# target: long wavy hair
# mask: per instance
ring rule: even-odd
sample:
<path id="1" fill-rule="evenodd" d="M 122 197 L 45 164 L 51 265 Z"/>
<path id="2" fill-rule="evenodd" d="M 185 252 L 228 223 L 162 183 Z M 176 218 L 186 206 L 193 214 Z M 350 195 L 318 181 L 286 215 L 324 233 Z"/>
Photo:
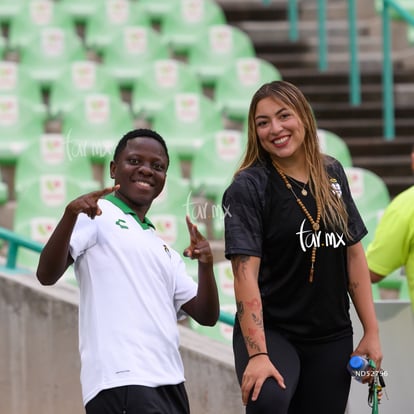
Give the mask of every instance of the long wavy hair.
<path id="1" fill-rule="evenodd" d="M 248 134 L 247 145 L 244 157 L 235 175 L 258 162 L 265 164 L 271 158 L 261 145 L 256 132 L 255 117 L 257 105 L 262 99 L 270 97 L 282 103 L 293 111 L 302 123 L 305 131 L 305 137 L 303 142 L 306 162 L 309 170 L 309 184 L 310 190 L 321 210 L 321 219 L 328 228 L 342 231 L 349 239 L 348 220 L 348 215 L 343 201 L 332 188 L 331 181 L 326 169 L 327 159 L 320 150 L 316 121 L 311 106 L 299 88 L 287 81 L 275 81 L 262 85 L 256 92 L 251 101 L 248 117 Z"/>

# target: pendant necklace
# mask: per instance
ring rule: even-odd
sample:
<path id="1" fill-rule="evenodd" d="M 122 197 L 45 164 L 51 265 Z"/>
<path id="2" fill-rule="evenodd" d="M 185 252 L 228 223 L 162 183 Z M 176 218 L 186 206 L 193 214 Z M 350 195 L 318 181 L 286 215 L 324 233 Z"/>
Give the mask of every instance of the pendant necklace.
<path id="1" fill-rule="evenodd" d="M 300 198 L 298 197 L 284 172 L 274 163 L 272 163 L 286 185 L 287 189 L 291 191 L 301 209 L 310 223 L 315 233 L 320 229 L 321 212 L 320 206 L 317 202 L 317 215 L 315 221 Z M 316 261 L 316 244 L 312 247 L 311 258 L 311 266 L 309 276 L 309 282 L 312 283 L 314 279 L 314 265 Z M 303 188 L 301 192 L 305 197 L 307 194 L 307 190 Z"/>
<path id="2" fill-rule="evenodd" d="M 299 183 L 294 179 L 290 177 L 292 182 L 299 188 L 301 193 L 303 196 L 307 196 L 308 195 L 308 191 L 305 189 L 306 183 L 303 184 L 303 186 L 299 185 Z"/>

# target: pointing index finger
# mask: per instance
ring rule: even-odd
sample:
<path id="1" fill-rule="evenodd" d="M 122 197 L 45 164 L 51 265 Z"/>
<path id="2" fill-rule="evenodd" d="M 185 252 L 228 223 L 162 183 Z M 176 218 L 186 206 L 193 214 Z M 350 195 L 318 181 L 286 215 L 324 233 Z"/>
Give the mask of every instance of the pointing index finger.
<path id="1" fill-rule="evenodd" d="M 120 185 L 118 183 L 117 185 L 109 187 L 103 188 L 105 189 L 98 190 L 93 193 L 94 196 L 98 199 L 119 189 L 120 187 Z"/>

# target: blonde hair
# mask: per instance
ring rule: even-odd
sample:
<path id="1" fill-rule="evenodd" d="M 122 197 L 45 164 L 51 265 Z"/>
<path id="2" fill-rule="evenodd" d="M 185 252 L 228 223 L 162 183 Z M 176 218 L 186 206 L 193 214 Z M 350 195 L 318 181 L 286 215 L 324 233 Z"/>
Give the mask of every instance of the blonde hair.
<path id="1" fill-rule="evenodd" d="M 301 91 L 291 83 L 284 81 L 273 81 L 260 87 L 254 95 L 251 101 L 248 117 L 248 134 L 247 145 L 244 157 L 235 175 L 258 162 L 265 164 L 269 158 L 269 154 L 262 147 L 256 134 L 255 116 L 257 105 L 262 99 L 270 97 L 281 102 L 292 110 L 302 123 L 305 131 L 305 137 L 303 142 L 306 162 L 309 168 L 309 182 L 310 190 L 321 210 L 321 218 L 325 225 L 333 229 L 342 231 L 346 236 L 350 237 L 348 226 L 348 215 L 342 199 L 333 190 L 326 169 L 327 158 L 320 152 L 316 121 L 311 106 Z"/>

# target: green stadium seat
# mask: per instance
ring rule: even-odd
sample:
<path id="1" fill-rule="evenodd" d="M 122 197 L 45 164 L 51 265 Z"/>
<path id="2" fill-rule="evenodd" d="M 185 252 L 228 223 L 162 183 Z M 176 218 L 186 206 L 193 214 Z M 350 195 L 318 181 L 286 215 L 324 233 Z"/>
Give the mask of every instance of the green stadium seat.
<path id="1" fill-rule="evenodd" d="M 87 60 L 71 62 L 63 71 L 52 86 L 49 95 L 49 109 L 51 116 L 63 115 L 67 112 L 72 109 L 74 105 L 84 96 L 91 93 L 105 93 L 121 100 L 121 94 L 117 83 L 109 74 L 107 70 L 101 65 L 95 62 Z"/>
<path id="2" fill-rule="evenodd" d="M 75 27 L 72 21 L 62 8 L 61 3 L 49 0 L 31 0 L 23 2 L 18 14 L 14 16 L 9 25 L 8 34 L 9 47 L 15 50 L 19 50 L 33 44 L 31 40 L 42 28 L 49 27 L 58 27 L 65 31 L 69 31 L 75 33 Z"/>
<path id="3" fill-rule="evenodd" d="M 78 178 L 69 177 L 65 174 L 53 173 L 41 173 L 33 176 L 31 180 L 26 181 L 19 192 L 16 196 L 16 211 L 14 217 L 14 223 L 23 222 L 29 218 L 46 214 L 56 217 L 60 217 L 63 213 L 64 208 L 70 201 L 83 194 L 93 191 L 98 190 L 100 187 L 96 181 L 90 181 L 88 186 L 84 183 L 79 182 Z"/>
<path id="4" fill-rule="evenodd" d="M 202 145 L 195 155 L 193 159 L 191 171 L 191 187 L 196 194 L 202 194 L 211 199 L 216 203 L 220 203 L 223 192 L 223 189 L 229 185 L 245 151 L 246 140 L 241 132 L 237 130 L 233 130 L 223 129 L 207 136 Z"/>
<path id="5" fill-rule="evenodd" d="M 191 186 L 194 193 L 205 198 L 206 203 L 210 203 L 208 217 L 206 221 L 208 227 L 212 229 L 212 238 L 221 239 L 224 233 L 224 213 L 221 206 L 222 197 L 225 190 L 231 182 L 233 177 L 245 151 L 246 141 L 244 134 L 237 130 L 224 129 L 208 136 L 201 147 L 194 156 L 191 168 Z"/>
<path id="6" fill-rule="evenodd" d="M 384 211 L 383 207 L 372 211 L 363 211 L 365 210 L 360 211 L 361 216 L 368 231 L 368 234 L 361 240 L 363 247 L 366 252 L 368 246 L 371 242 L 373 240 L 378 223 Z"/>
<path id="7" fill-rule="evenodd" d="M 260 58 L 255 57 L 251 58 L 238 58 L 217 81 L 214 91 L 214 100 L 220 110 L 228 119 L 243 122 L 247 117 L 249 105 L 252 97 L 259 87 L 263 85 L 264 83 L 282 79 L 281 74 L 275 66 Z"/>
<path id="8" fill-rule="evenodd" d="M 143 7 L 146 13 L 149 17 L 153 25 L 159 25 L 165 17 L 176 10 L 178 4 L 179 4 L 177 0 L 156 0 L 158 1 L 150 0 L 139 0 L 140 5 Z"/>
<path id="9" fill-rule="evenodd" d="M 8 201 L 9 197 L 9 193 L 8 184 L 4 181 L 0 170 L 0 205 L 3 205 Z"/>
<path id="10" fill-rule="evenodd" d="M 98 13 L 99 10 L 102 6 L 102 0 L 87 0 L 89 1 L 81 0 L 59 0 L 59 2 L 62 6 L 62 8 L 65 12 L 75 23 L 79 23 L 85 25 L 89 20 L 93 16 Z"/>
<path id="11" fill-rule="evenodd" d="M 175 12 L 165 16 L 161 23 L 160 28 L 161 33 L 165 41 L 169 46 L 173 53 L 177 55 L 187 55 L 189 50 L 194 44 L 198 36 L 210 26 L 216 24 L 225 24 L 227 21 L 224 13 L 220 5 L 212 0 L 202 0 L 197 2 L 185 0 L 178 0 L 175 6 Z"/>
<path id="12" fill-rule="evenodd" d="M 2 0 L 0 3 L 0 23 L 8 26 L 10 23 L 10 21 L 20 14 L 27 0 Z"/>
<path id="13" fill-rule="evenodd" d="M 352 159 L 350 151 L 348 146 L 344 140 L 337 135 L 330 131 L 322 129 L 317 130 L 321 151 L 335 158 L 340 161 L 343 167 L 352 167 Z"/>
<path id="14" fill-rule="evenodd" d="M 387 207 L 390 202 L 390 195 L 387 187 L 382 178 L 373 172 L 367 169 L 355 167 L 345 167 L 345 171 L 347 176 L 352 196 L 360 213 L 363 217 L 383 211 Z"/>
<path id="15" fill-rule="evenodd" d="M 381 289 L 392 290 L 396 292 L 397 292 L 397 296 L 399 296 L 403 283 L 405 279 L 406 279 L 404 274 L 403 276 L 403 268 L 398 268 L 389 274 L 380 281 L 377 283 L 380 288 Z"/>
<path id="16" fill-rule="evenodd" d="M 145 9 L 138 2 L 126 0 L 104 0 L 103 4 L 99 7 L 96 13 L 86 22 L 84 34 L 85 44 L 89 49 L 93 50 L 99 55 L 105 47 L 111 43 L 114 33 L 125 27 L 138 25 L 139 26 L 150 27 L 151 23 L 149 16 L 145 13 Z"/>
<path id="17" fill-rule="evenodd" d="M 16 208 L 13 220 L 13 230 L 17 233 L 43 244 L 46 243 L 63 213 L 64 209 L 69 202 L 79 196 L 90 191 L 98 190 L 98 187 L 94 187 L 86 188 L 80 184 L 78 179 L 73 179 L 64 175 L 58 174 L 48 174 L 46 175 L 39 175 L 25 185 L 23 189 L 16 198 Z M 19 249 L 17 260 L 18 266 L 25 267 L 34 270 L 36 269 L 39 257 L 38 253 L 31 252 L 23 249 Z"/>
<path id="18" fill-rule="evenodd" d="M 134 127 L 133 118 L 127 105 L 119 99 L 107 94 L 95 93 L 86 95 L 79 100 L 72 110 L 66 113 L 62 120 L 62 132 L 65 137 L 78 146 L 79 150 L 90 157 L 92 162 L 102 164 L 108 154 L 113 154 L 114 146 L 125 133 Z"/>
<path id="19" fill-rule="evenodd" d="M 151 127 L 164 137 L 169 148 L 178 153 L 182 160 L 191 160 L 204 141 L 205 137 L 214 132 L 224 129 L 224 123 L 221 114 L 212 100 L 203 95 L 191 93 L 178 93 L 164 105 L 162 109 L 155 114 Z"/>
<path id="20" fill-rule="evenodd" d="M 0 36 L 0 60 L 3 60 L 5 57 L 6 52 L 7 48 L 7 41 L 5 37 L 1 35 Z"/>
<path id="21" fill-rule="evenodd" d="M 214 271 L 219 295 L 220 307 L 220 311 L 233 315 L 236 313 L 236 304 L 234 294 L 233 272 L 232 271 L 231 262 L 226 260 L 217 262 L 214 265 Z M 233 328 L 232 326 L 219 321 L 214 327 L 208 327 L 200 325 L 192 319 L 190 319 L 190 326 L 194 331 L 213 339 L 226 344 L 231 345 L 232 341 Z"/>
<path id="22" fill-rule="evenodd" d="M 60 78 L 66 67 L 76 60 L 85 60 L 86 54 L 80 39 L 74 32 L 57 27 L 48 26 L 40 29 L 23 48 L 19 50 L 20 64 L 24 66 L 30 75 L 44 88 L 49 90 L 55 81 Z"/>
<path id="23" fill-rule="evenodd" d="M 381 300 L 381 294 L 379 286 L 376 282 L 375 284 L 371 284 L 372 290 L 373 299 L 374 301 L 378 301 Z"/>
<path id="24" fill-rule="evenodd" d="M 44 132 L 44 118 L 35 110 L 31 104 L 15 95 L 0 95 L 0 163 L 5 164 L 14 164 L 22 151 L 32 142 L 38 139 Z"/>
<path id="25" fill-rule="evenodd" d="M 80 189 L 85 187 L 85 193 L 91 188 L 98 187 L 99 183 L 93 178 L 92 164 L 89 158 L 82 153 L 75 143 L 70 142 L 62 134 L 44 134 L 36 141 L 27 146 L 25 150 L 18 157 L 15 169 L 14 180 L 15 190 L 17 197 L 26 186 L 26 184 L 38 176 L 46 174 L 59 174 L 78 181 Z"/>
<path id="26" fill-rule="evenodd" d="M 248 57 L 255 57 L 256 54 L 253 43 L 249 35 L 237 27 L 227 24 L 211 25 L 206 31 L 201 32 L 188 53 L 188 62 L 196 72 L 205 86 L 210 87 L 214 87 L 218 78 L 224 74 L 226 70 L 237 58 Z"/>
<path id="27" fill-rule="evenodd" d="M 184 180 L 182 177 L 168 176 L 163 190 L 159 196 L 152 203 L 149 214 L 152 216 L 162 214 L 173 214 L 179 217 L 184 217 L 188 214 L 191 207 L 191 189 L 188 180 Z"/>
<path id="28" fill-rule="evenodd" d="M 116 80 L 121 87 L 131 89 L 134 83 L 151 64 L 158 59 L 165 59 L 169 57 L 169 50 L 162 41 L 160 35 L 151 27 L 135 25 L 129 25 L 123 27 L 114 34 L 110 42 L 102 49 L 102 63 L 108 71 Z"/>
<path id="29" fill-rule="evenodd" d="M 166 102 L 178 93 L 190 93 L 203 94 L 203 89 L 200 80 L 190 66 L 183 62 L 172 59 L 158 59 L 151 63 L 143 73 L 137 78 L 132 86 L 131 104 L 134 115 L 137 117 L 146 119 L 151 122 L 155 114 L 162 109 Z"/>
<path id="30" fill-rule="evenodd" d="M 47 113 L 47 109 L 43 99 L 42 91 L 39 84 L 31 77 L 25 68 L 15 62 L 9 61 L 0 61 L 0 95 L 12 95 L 16 96 L 20 99 L 24 99 L 29 104 L 31 104 L 34 110 L 46 119 Z"/>
<path id="31" fill-rule="evenodd" d="M 411 300 L 411 299 L 407 277 L 404 276 L 402 279 L 401 288 L 400 286 L 399 295 L 399 299 L 402 300 Z"/>

